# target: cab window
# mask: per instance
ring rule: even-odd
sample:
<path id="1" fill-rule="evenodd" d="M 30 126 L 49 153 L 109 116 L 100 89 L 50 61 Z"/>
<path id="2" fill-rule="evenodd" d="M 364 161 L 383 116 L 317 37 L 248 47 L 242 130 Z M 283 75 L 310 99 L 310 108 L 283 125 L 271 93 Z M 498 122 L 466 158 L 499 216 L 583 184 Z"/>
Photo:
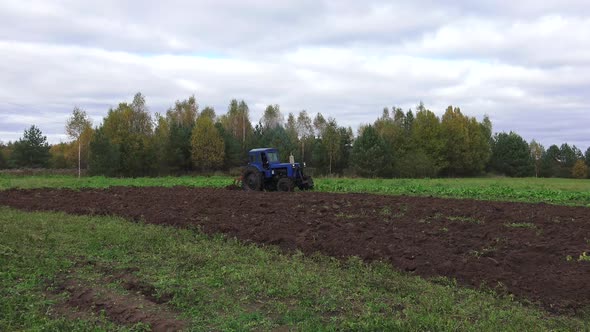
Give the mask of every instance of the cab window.
<path id="1" fill-rule="evenodd" d="M 267 155 L 268 161 L 271 162 L 277 162 L 279 161 L 278 154 L 277 152 L 268 152 Z"/>

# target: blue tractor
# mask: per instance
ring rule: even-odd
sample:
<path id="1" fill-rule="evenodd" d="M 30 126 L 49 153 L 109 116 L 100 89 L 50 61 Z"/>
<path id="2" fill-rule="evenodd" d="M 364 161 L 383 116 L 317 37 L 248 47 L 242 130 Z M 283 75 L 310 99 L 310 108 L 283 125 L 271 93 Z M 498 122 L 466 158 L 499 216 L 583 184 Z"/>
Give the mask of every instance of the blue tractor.
<path id="1" fill-rule="evenodd" d="M 272 191 L 293 191 L 296 187 L 302 190 L 308 190 L 312 189 L 314 185 L 311 177 L 304 175 L 302 165 L 294 162 L 293 156 L 290 156 L 289 163 L 280 163 L 277 149 L 271 148 L 257 148 L 249 151 L 249 161 L 242 174 L 242 189 L 249 191 L 259 191 L 263 190 Z"/>

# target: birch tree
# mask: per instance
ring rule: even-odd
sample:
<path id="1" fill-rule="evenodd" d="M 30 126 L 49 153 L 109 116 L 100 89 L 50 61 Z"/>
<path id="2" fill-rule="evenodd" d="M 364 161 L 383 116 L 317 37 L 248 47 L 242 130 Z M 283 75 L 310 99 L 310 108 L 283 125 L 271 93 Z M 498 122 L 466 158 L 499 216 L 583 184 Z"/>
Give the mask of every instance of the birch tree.
<path id="1" fill-rule="evenodd" d="M 80 179 L 81 173 L 81 136 L 87 129 L 91 127 L 91 122 L 88 117 L 87 113 L 82 109 L 78 107 L 74 107 L 72 115 L 68 120 L 66 126 L 66 132 L 68 136 L 76 141 L 78 146 L 78 176 Z"/>

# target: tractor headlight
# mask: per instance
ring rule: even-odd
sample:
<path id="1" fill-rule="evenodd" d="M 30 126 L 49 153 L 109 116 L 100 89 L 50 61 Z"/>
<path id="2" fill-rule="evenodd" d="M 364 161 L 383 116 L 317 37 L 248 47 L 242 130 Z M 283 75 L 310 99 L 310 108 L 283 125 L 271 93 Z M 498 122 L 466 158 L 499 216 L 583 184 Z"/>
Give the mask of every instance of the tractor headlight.
<path id="1" fill-rule="evenodd" d="M 274 175 L 275 173 L 274 169 L 273 171 L 272 169 L 271 174 Z"/>
<path id="2" fill-rule="evenodd" d="M 303 167 L 306 167 L 306 163 L 304 161 L 303 163 Z"/>

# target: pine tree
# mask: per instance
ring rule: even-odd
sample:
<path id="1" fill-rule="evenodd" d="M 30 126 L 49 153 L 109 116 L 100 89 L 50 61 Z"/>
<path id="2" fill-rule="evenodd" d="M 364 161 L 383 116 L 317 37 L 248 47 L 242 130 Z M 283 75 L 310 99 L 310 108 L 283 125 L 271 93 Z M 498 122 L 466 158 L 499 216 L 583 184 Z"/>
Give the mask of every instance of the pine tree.
<path id="1" fill-rule="evenodd" d="M 564 167 L 569 168 L 573 167 L 575 163 L 579 158 L 580 157 L 578 153 L 576 152 L 580 151 L 574 146 L 571 147 L 569 144 L 565 143 L 561 145 L 560 150 L 560 158 Z"/>
<path id="2" fill-rule="evenodd" d="M 560 176 L 561 171 L 560 148 L 556 145 L 551 145 L 544 153 L 542 159 L 541 158 L 540 176 L 545 177 L 556 177 Z"/>
<path id="3" fill-rule="evenodd" d="M 385 143 L 373 126 L 370 125 L 363 128 L 359 136 L 355 141 L 352 150 L 352 164 L 357 175 L 364 177 L 374 177 L 381 176 L 384 169 L 388 163 Z"/>
<path id="4" fill-rule="evenodd" d="M 513 177 L 525 177 L 534 175 L 534 164 L 528 143 L 520 136 L 513 132 L 507 133 L 500 133 L 495 135 L 492 147 L 492 157 L 490 163 L 493 169 L 498 172 Z"/>
<path id="5" fill-rule="evenodd" d="M 20 167 L 37 168 L 41 168 L 48 167 L 50 156 L 49 152 L 50 148 L 46 136 L 43 136 L 42 131 L 33 124 L 28 130 L 25 130 L 22 138 L 14 144 L 14 149 L 11 156 L 16 166 Z"/>
<path id="6" fill-rule="evenodd" d="M 120 174 L 120 150 L 118 145 L 112 142 L 108 136 L 104 127 L 100 127 L 96 131 L 90 142 L 89 174 L 94 175 L 115 176 Z"/>
<path id="7" fill-rule="evenodd" d="M 237 139 L 229 132 L 225 128 L 221 122 L 216 122 L 215 127 L 221 136 L 224 142 L 224 155 L 223 168 L 227 170 L 231 169 L 232 167 L 236 167 L 240 166 L 244 164 L 242 153 L 241 142 Z"/>
<path id="8" fill-rule="evenodd" d="M 5 155 L 5 148 L 4 144 L 0 142 L 0 169 L 4 169 L 8 168 L 8 165 L 7 158 Z"/>
<path id="9" fill-rule="evenodd" d="M 340 138 L 339 141 L 339 156 L 336 160 L 335 164 L 333 168 L 336 173 L 343 174 L 344 170 L 349 168 L 353 143 L 354 139 L 354 135 L 351 127 L 338 127 L 338 133 Z"/>

